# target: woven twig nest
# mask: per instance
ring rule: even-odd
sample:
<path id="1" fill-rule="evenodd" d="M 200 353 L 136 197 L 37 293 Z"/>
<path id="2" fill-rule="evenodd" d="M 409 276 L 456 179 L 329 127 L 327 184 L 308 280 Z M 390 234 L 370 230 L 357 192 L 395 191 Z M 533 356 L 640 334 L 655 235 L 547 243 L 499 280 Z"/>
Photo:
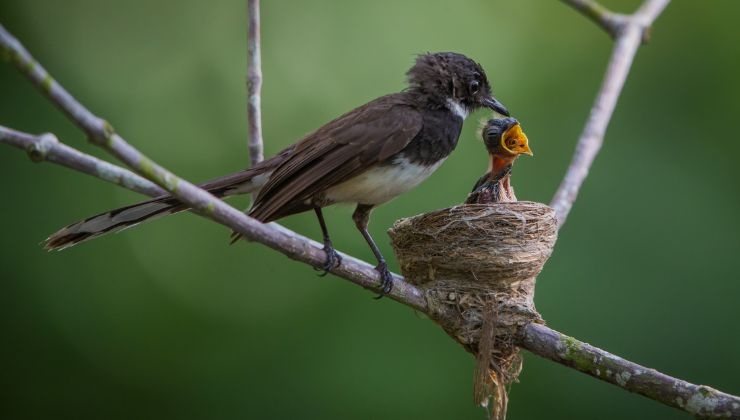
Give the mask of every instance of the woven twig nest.
<path id="1" fill-rule="evenodd" d="M 517 281 L 537 276 L 550 255 L 557 235 L 557 223 L 552 209 L 542 204 L 530 202 L 511 202 L 511 203 L 463 205 L 436 211 L 397 221 L 389 232 L 404 275 L 410 283 L 421 285 L 438 280 L 453 281 L 459 280 L 464 286 L 472 285 L 496 289 Z M 471 283 L 471 273 L 475 274 Z"/>
<path id="2" fill-rule="evenodd" d="M 551 254 L 557 235 L 557 223 L 553 209 L 540 203 L 528 202 L 510 202 L 493 204 L 467 204 L 440 210 L 397 221 L 389 231 L 394 250 L 407 281 L 424 289 L 431 309 L 429 314 L 463 345 L 475 345 L 482 320 L 481 312 L 484 306 L 496 297 L 497 328 L 508 325 L 513 327 L 540 318 L 534 308 L 533 300 L 535 279 Z M 463 317 L 457 317 L 455 313 L 461 313 Z"/>
<path id="3" fill-rule="evenodd" d="M 427 298 L 430 316 L 469 351 L 477 355 L 479 368 L 475 376 L 489 376 L 490 387 L 476 390 L 476 402 L 484 403 L 480 394 L 497 396 L 497 406 L 505 411 L 505 386 L 511 383 L 518 375 L 521 366 L 518 350 L 513 344 L 513 337 L 521 327 L 531 322 L 542 322 L 533 304 L 535 280 L 551 253 L 557 236 L 557 223 L 554 210 L 542 204 L 531 202 L 510 202 L 493 204 L 465 204 L 397 221 L 389 231 L 394 250 L 407 281 L 422 288 Z"/>

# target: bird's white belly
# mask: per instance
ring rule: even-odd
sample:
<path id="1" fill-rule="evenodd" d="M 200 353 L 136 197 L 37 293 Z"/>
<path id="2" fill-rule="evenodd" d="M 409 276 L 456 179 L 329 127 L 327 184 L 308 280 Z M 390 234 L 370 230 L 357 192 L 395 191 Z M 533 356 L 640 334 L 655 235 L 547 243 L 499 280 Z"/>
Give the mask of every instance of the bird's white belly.
<path id="1" fill-rule="evenodd" d="M 429 176 L 443 163 L 443 159 L 429 166 L 412 163 L 406 158 L 402 157 L 395 160 L 392 164 L 373 168 L 347 181 L 326 190 L 325 196 L 328 201 L 335 202 L 351 202 L 375 205 L 386 202 L 415 187 Z"/>

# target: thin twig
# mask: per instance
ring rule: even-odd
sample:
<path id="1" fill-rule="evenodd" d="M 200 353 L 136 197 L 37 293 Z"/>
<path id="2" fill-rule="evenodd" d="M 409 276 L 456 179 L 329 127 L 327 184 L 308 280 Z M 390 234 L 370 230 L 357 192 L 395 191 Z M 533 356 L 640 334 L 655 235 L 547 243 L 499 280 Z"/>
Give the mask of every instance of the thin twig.
<path id="1" fill-rule="evenodd" d="M 260 0 L 247 0 L 248 25 L 247 46 L 248 44 L 247 59 L 247 84 L 248 102 L 247 106 L 248 132 L 248 145 L 251 164 L 255 165 L 264 159 L 261 116 L 261 92 L 262 82 L 261 59 L 260 16 Z"/>
<path id="2" fill-rule="evenodd" d="M 636 13 L 625 18 L 623 27 L 619 32 L 599 93 L 598 93 L 583 131 L 579 139 L 573 158 L 565 176 L 549 205 L 556 210 L 560 227 L 564 224 L 581 187 L 597 154 L 601 148 L 606 130 L 627 77 L 637 50 L 644 38 L 651 24 L 668 4 L 670 0 L 647 0 Z M 565 1 L 578 9 L 577 3 L 587 3 L 575 1 Z"/>
<path id="3" fill-rule="evenodd" d="M 740 398 L 703 385 L 696 385 L 664 374 L 653 369 L 647 368 L 565 335 L 539 324 L 530 324 L 525 327 L 517 344 L 533 353 L 545 358 L 575 369 L 603 381 L 611 383 L 629 391 L 639 394 L 672 407 L 680 409 L 699 417 L 724 418 L 740 418 Z"/>
<path id="4" fill-rule="evenodd" d="M 291 258 L 316 266 L 323 264 L 325 257 L 322 245 L 287 229 L 271 224 L 264 224 L 250 217 L 187 181 L 178 177 L 141 153 L 119 136 L 108 122 L 96 116 L 70 95 L 60 84 L 53 80 L 49 74 L 11 34 L 0 24 L 0 47 L 3 53 L 46 96 L 83 130 L 93 143 L 105 149 L 138 173 L 163 188 L 175 197 L 192 208 L 196 213 L 229 227 L 246 238 L 264 244 Z M 342 264 L 330 271 L 365 288 L 379 291 L 381 286 L 378 274 L 373 266 L 350 256 L 343 256 Z M 427 302 L 419 289 L 403 281 L 399 275 L 393 275 L 393 291 L 387 296 L 421 311 L 426 309 Z"/>
<path id="5" fill-rule="evenodd" d="M 9 145 L 26 151 L 32 161 L 37 162 L 47 161 L 67 167 L 129 189 L 139 193 L 154 197 L 168 193 L 163 189 L 144 178 L 128 170 L 83 153 L 62 143 L 52 134 L 48 133 L 36 136 L 0 126 L 0 143 Z"/>
<path id="6" fill-rule="evenodd" d="M 611 11 L 597 2 L 592 0 L 561 0 L 575 9 L 593 21 L 601 27 L 613 38 L 617 37 L 621 28 L 625 22 L 627 16 L 617 13 Z"/>

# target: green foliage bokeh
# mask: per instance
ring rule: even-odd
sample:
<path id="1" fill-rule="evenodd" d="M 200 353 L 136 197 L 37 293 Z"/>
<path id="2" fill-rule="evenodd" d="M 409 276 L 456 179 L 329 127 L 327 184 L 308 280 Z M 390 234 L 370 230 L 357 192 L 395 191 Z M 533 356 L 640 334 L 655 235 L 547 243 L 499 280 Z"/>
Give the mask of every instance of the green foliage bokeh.
<path id="1" fill-rule="evenodd" d="M 374 301 L 369 293 L 335 277 L 317 278 L 311 269 L 254 243 L 229 246 L 227 229 L 186 213 L 57 253 L 45 253 L 37 244 L 55 229 L 82 217 L 140 199 L 133 193 L 49 164 L 33 164 L 20 152 L 3 146 L 0 150 L 0 370 L 0 418 L 163 418 L 480 419 L 485 413 L 472 406 L 472 358 L 429 321 L 388 300 Z M 605 143 L 538 284 L 536 304 L 550 326 L 632 360 L 682 378 L 740 394 L 739 276 L 740 228 L 738 113 L 740 106 L 740 34 L 735 23 L 740 7 L 736 1 L 691 2 L 676 0 L 654 26 L 652 42 L 640 50 L 609 129 Z M 309 2 L 262 2 L 264 137 L 268 156 L 346 110 L 404 86 L 403 75 L 418 52 L 448 50 L 466 53 L 486 67 L 497 97 L 522 121 L 536 156 L 518 161 L 513 178 L 520 199 L 548 202 L 563 175 L 601 79 L 612 42 L 597 26 L 557 1 L 356 1 L 320 0 Z M 54 76 L 94 112 L 108 119 L 125 138 L 157 161 L 189 180 L 201 181 L 243 168 L 247 164 L 245 107 L 246 19 L 245 1 L 2 0 L 0 22 L 13 32 Z M 511 388 L 510 419 L 556 419 L 689 418 L 679 412 L 528 354 L 520 382 Z M 481 111 L 467 121 L 457 150 L 427 183 L 374 212 L 371 228 L 387 256 L 393 255 L 384 232 L 395 219 L 459 203 L 487 164 L 483 147 L 474 137 Z M 61 140 L 90 153 L 103 156 L 13 69 L 0 62 L 0 124 L 35 133 L 54 131 Z M 352 224 L 348 207 L 327 210 L 329 225 L 338 249 L 369 260 L 372 256 Z M 286 226 L 313 237 L 319 237 L 313 214 L 285 219 Z M 638 1 L 606 3 L 628 13 Z"/>

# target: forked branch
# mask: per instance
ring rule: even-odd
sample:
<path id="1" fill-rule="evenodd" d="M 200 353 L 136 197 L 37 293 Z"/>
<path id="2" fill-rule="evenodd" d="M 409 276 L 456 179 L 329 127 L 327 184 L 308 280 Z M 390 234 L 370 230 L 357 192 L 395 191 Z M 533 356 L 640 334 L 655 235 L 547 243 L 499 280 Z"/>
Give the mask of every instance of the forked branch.
<path id="1" fill-rule="evenodd" d="M 25 151 L 33 162 L 41 162 L 46 161 L 58 164 L 66 167 L 148 196 L 154 197 L 166 194 L 167 192 L 150 181 L 128 170 L 83 153 L 60 142 L 55 135 L 47 133 L 36 136 L 0 126 L 0 143 L 9 145 Z"/>
<path id="2" fill-rule="evenodd" d="M 550 204 L 556 210 L 560 227 L 564 224 L 581 187 L 587 176 L 595 158 L 601 148 L 605 134 L 638 48 L 649 31 L 650 26 L 671 0 L 647 0 L 634 15 L 617 15 L 594 2 L 589 0 L 563 0 L 595 21 L 616 37 L 615 44 L 601 87 L 594 102 L 586 124 L 578 141 L 574 155 L 567 171 Z"/>
<path id="3" fill-rule="evenodd" d="M 612 38 L 616 38 L 628 18 L 628 16 L 611 11 L 594 0 L 561 0 L 565 3 L 569 5 L 593 21 L 608 33 Z"/>

